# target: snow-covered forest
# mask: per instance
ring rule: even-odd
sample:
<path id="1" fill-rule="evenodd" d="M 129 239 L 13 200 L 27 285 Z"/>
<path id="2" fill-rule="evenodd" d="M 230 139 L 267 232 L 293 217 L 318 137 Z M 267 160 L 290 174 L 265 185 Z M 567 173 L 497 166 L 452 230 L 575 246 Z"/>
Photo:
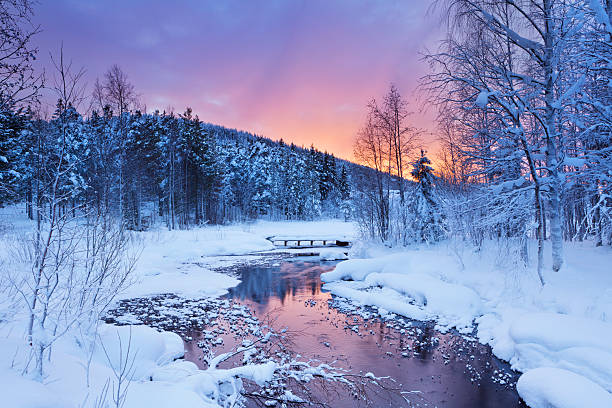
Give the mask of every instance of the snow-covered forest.
<path id="1" fill-rule="evenodd" d="M 146 99 L 119 63 L 98 74 L 93 85 L 86 82 L 87 67 L 75 62 L 62 43 L 56 50 L 40 50 L 32 41 L 45 30 L 33 22 L 39 4 L 29 0 L 0 0 L 0 380 L 11 407 L 140 407 L 336 406 L 329 394 L 367 406 L 388 405 L 491 406 L 554 408 L 612 406 L 612 275 L 609 270 L 612 253 L 612 0 L 439 0 L 430 6 L 445 35 L 433 48 L 422 52 L 428 69 L 414 93 L 386 79 L 387 90 L 358 102 L 366 122 L 354 124 L 353 162 L 317 148 L 317 134 L 309 148 L 200 120 L 194 109 L 147 110 Z M 430 366 L 439 377 L 461 375 L 461 396 L 451 404 L 428 372 L 413 383 L 411 359 Z M 432 130 L 416 126 L 415 111 L 436 111 Z M 500 395 L 494 403 L 476 398 L 480 386 Z M 48 52 L 52 69 L 42 72 L 35 61 Z M 375 347 L 362 339 L 378 334 Z M 402 369 L 393 373 L 385 361 Z"/>
<path id="2" fill-rule="evenodd" d="M 460 221 L 453 223 L 452 228 L 463 232 L 476 243 L 483 238 L 482 227 L 499 236 L 521 239 L 522 235 L 532 233 L 538 241 L 538 266 L 541 262 L 543 240 L 550 236 L 553 248 L 553 270 L 558 271 L 563 265 L 563 241 L 593 237 L 596 245 L 610 244 L 612 239 L 610 212 L 610 98 L 611 6 L 609 2 L 486 2 L 454 1 L 448 3 L 449 35 L 439 53 L 428 56 L 434 72 L 427 77 L 424 85 L 441 107 L 445 147 L 443 172 L 456 188 L 452 189 L 461 202 L 480 202 L 464 219 L 477 219 L 474 231 Z M 474 193 L 464 186 L 482 183 L 491 186 L 486 195 Z"/>
<path id="3" fill-rule="evenodd" d="M 9 112 L 4 115 L 2 150 L 3 203 L 25 202 L 30 220 L 38 217 L 35 210 L 46 211 L 50 186 L 61 191 L 60 211 L 108 214 L 121 219 L 128 229 L 140 230 L 152 223 L 163 223 L 171 229 L 192 227 L 206 223 L 222 223 L 263 217 L 273 219 L 312 219 L 323 215 L 337 217 L 347 211 L 350 192 L 349 174 L 360 166 L 336 158 L 330 154 L 270 140 L 247 133 L 200 122 L 190 109 L 179 115 L 160 113 L 144 114 L 138 111 L 115 114 L 110 104 L 105 104 L 101 111 L 93 110 L 86 119 L 69 103 L 60 102 L 49 121 L 34 118 L 25 111 Z M 57 186 L 52 186 L 52 180 L 58 175 Z"/>
<path id="4" fill-rule="evenodd" d="M 435 242 L 445 237 L 460 237 L 478 247 L 486 239 L 510 241 L 523 261 L 528 262 L 527 241 L 534 238 L 538 243 L 537 262 L 541 270 L 543 241 L 549 239 L 553 243 L 554 271 L 563 265 L 563 242 L 588 239 L 595 245 L 612 245 L 611 146 L 611 73 L 609 63 L 612 54 L 611 7 L 610 2 L 460 1 L 440 2 L 449 32 L 437 51 L 425 56 L 432 70 L 422 81 L 421 87 L 425 100 L 439 109 L 438 131 L 441 148 L 436 156 L 436 172 L 418 144 L 419 130 L 411 127 L 407 100 L 392 86 L 379 105 L 374 99 L 368 106 L 368 119 L 360 133 L 355 147 L 356 157 L 378 171 L 373 177 L 367 204 L 356 208 L 369 213 L 362 216 L 369 235 L 378 239 L 403 244 L 416 241 Z M 405 180 L 410 176 L 418 185 Z M 404 234 L 417 233 L 408 239 Z"/>
<path id="5" fill-rule="evenodd" d="M 136 108 L 138 101 L 133 86 L 118 66 L 111 67 L 94 92 L 98 107 L 92 107 L 87 118 L 75 108 L 84 98 L 83 93 L 62 94 L 67 87 L 79 89 L 79 77 L 67 66 L 58 66 L 57 77 L 62 78 L 57 90 L 60 96 L 55 110 L 47 121 L 26 109 L 6 110 L 3 117 L 2 164 L 2 203 L 26 201 L 29 219 L 41 216 L 36 211 L 48 208 L 49 188 L 56 189 L 63 196 L 58 204 L 62 212 L 108 214 L 121 219 L 128 229 L 140 230 L 152 223 L 163 223 L 171 229 L 265 217 L 275 219 L 311 219 L 322 215 L 339 216 L 347 212 L 350 193 L 349 174 L 360 166 L 338 159 L 330 154 L 270 140 L 248 133 L 201 122 L 189 107 L 181 114 L 155 112 L 147 115 Z"/>

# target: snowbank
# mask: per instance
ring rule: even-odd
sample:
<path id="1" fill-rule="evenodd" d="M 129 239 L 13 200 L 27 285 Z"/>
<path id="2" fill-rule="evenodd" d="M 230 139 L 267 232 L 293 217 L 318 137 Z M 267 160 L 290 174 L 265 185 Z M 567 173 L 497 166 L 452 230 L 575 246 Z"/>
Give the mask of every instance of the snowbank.
<path id="1" fill-rule="evenodd" d="M 567 369 L 588 378 L 612 393 L 612 324 L 596 320 L 552 313 L 535 313 L 524 315 L 514 321 L 510 327 L 510 335 L 514 342 L 514 355 L 510 361 L 514 369 L 524 372 L 537 367 L 555 367 Z"/>
<path id="2" fill-rule="evenodd" d="M 41 383 L 33 381 L 22 376 L 16 372 L 5 370 L 0 370 L 0 381 L 2 385 L 2 400 L 3 406 L 14 408 L 64 408 L 73 407 L 70 403 Z"/>
<path id="3" fill-rule="evenodd" d="M 136 326 L 120 326 L 104 325 L 99 331 L 99 339 L 102 346 L 95 349 L 97 361 L 106 362 L 112 368 L 119 371 L 126 360 L 127 350 L 129 349 L 131 354 L 127 361 L 133 361 L 133 369 L 130 375 L 130 380 L 149 379 L 159 367 L 164 366 L 184 356 L 184 348 L 182 339 L 176 334 L 169 332 L 159 332 L 152 328 L 140 325 Z"/>
<path id="4" fill-rule="evenodd" d="M 320 259 L 325 261 L 344 260 L 348 259 L 348 257 L 342 249 L 330 248 L 325 248 L 320 250 L 319 255 Z"/>
<path id="5" fill-rule="evenodd" d="M 532 408 L 555 408 L 612 407 L 612 395 L 595 383 L 584 377 L 567 370 L 552 368 L 538 368 L 527 372 L 520 377 L 517 386 L 517 390 L 522 399 Z"/>
<path id="6" fill-rule="evenodd" d="M 510 333 L 516 344 L 538 344 L 552 351 L 558 351 L 572 347 L 595 348 L 608 352 L 612 352 L 612 324 L 596 320 L 552 313 L 533 313 L 522 316 L 513 323 L 510 329 Z"/>
<path id="7" fill-rule="evenodd" d="M 135 268 L 134 277 L 135 282 L 121 297 L 126 298 L 166 293 L 173 293 L 188 297 L 202 297 L 219 296 L 226 293 L 227 289 L 236 285 L 240 282 L 233 277 L 214 271 L 224 255 L 233 255 L 268 250 L 272 247 L 271 243 L 263 238 L 237 231 L 225 231 L 210 227 L 184 231 L 170 231 L 164 230 L 138 233 L 134 236 L 139 240 L 142 251 Z M 238 262 L 239 258 L 233 257 L 233 262 Z M 226 264 L 232 260 L 225 260 Z"/>
<path id="8" fill-rule="evenodd" d="M 194 364 L 174 360 L 184 355 L 183 343 L 178 335 L 168 332 L 160 332 L 145 326 L 120 326 L 102 325 L 88 370 L 89 348 L 76 340 L 80 338 L 76 332 L 67 334 L 54 346 L 53 357 L 46 370 L 47 374 L 42 383 L 22 376 L 21 371 L 27 362 L 27 352 L 16 339 L 5 338 L 0 342 L 3 352 L 11 352 L 11 361 L 0 357 L 0 381 L 3 385 L 3 404 L 12 408 L 45 408 L 93 406 L 95 400 L 101 396 L 107 383 L 111 390 L 118 385 L 117 375 L 121 372 L 121 367 L 127 367 L 122 385 L 129 390 L 124 408 L 140 408 L 144 406 L 167 407 L 199 407 L 206 406 L 195 384 L 188 386 L 179 382 L 181 378 L 174 366 L 191 365 L 190 374 L 199 371 Z M 107 401 L 111 401 L 111 396 L 107 394 Z M 156 403 L 147 405 L 151 400 Z M 154 394 L 158 399 L 152 400 Z"/>
<path id="9" fill-rule="evenodd" d="M 228 288 L 235 286 L 240 282 L 233 277 L 213 271 L 220 266 L 228 266 L 248 260 L 244 255 L 253 253 L 274 250 L 274 245 L 265 238 L 274 235 L 293 234 L 298 233 L 305 236 L 335 233 L 350 237 L 355 236 L 355 224 L 336 220 L 306 222 L 302 221 L 275 222 L 263 221 L 222 226 L 207 226 L 184 231 L 180 230 L 168 231 L 162 228 L 157 230 L 134 234 L 136 240 L 140 241 L 142 252 L 135 270 L 135 284 L 121 297 L 126 298 L 167 293 L 174 293 L 186 297 L 204 297 L 219 296 L 225 294 Z M 333 259 L 345 259 L 337 257 Z"/>
<path id="10" fill-rule="evenodd" d="M 340 263 L 334 271 L 322 274 L 321 280 L 328 283 L 323 288 L 337 295 L 350 298 L 364 304 L 381 308 L 411 318 L 421 320 L 436 320 L 441 329 L 453 327 L 458 329 L 471 331 L 472 322 L 481 312 L 482 307 L 480 297 L 470 288 L 441 280 L 444 268 L 456 268 L 450 259 L 444 259 L 437 265 L 427 260 L 426 254 L 408 254 L 402 253 L 379 258 L 359 260 L 350 260 Z M 341 280 L 348 280 L 353 282 L 335 282 Z"/>
<path id="11" fill-rule="evenodd" d="M 455 327 L 462 331 L 469 331 L 476 325 L 479 342 L 490 345 L 496 356 L 510 362 L 513 368 L 524 373 L 520 382 L 527 401 L 535 407 L 608 406 L 612 390 L 612 276 L 609 272 L 612 250 L 605 247 L 596 248 L 590 243 L 566 243 L 566 264 L 559 273 L 548 272 L 551 268 L 545 264 L 547 285 L 540 287 L 534 267 L 526 267 L 513 261 L 512 255 L 491 245 L 476 253 L 455 243 L 435 247 L 397 250 L 356 245 L 350 253 L 352 259 L 340 263 L 335 270 L 322 275 L 324 288 L 339 296 L 418 320 L 436 320 L 439 328 Z M 584 384 L 586 390 L 592 389 L 595 400 L 586 399 L 579 387 Z M 546 373 L 555 374 L 556 386 L 546 383 Z M 588 401 L 606 401 L 608 404 L 589 404 Z M 567 387 L 565 381 L 571 381 L 579 386 Z"/>

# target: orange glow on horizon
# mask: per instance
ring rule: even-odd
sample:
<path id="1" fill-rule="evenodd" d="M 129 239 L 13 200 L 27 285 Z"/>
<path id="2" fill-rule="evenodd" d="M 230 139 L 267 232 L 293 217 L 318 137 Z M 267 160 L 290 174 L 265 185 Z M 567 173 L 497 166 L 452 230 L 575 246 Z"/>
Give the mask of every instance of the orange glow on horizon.
<path id="1" fill-rule="evenodd" d="M 412 125 L 433 133 L 435 112 L 420 112 L 415 93 L 419 80 L 430 68 L 419 56 L 425 49 L 434 49 L 442 34 L 437 16 L 430 12 L 429 2 L 312 1 L 306 2 L 205 2 L 193 0 L 188 7 L 172 7 L 163 2 L 120 2 L 121 14 L 104 2 L 78 2 L 59 0 L 51 2 L 42 2 L 36 7 L 35 22 L 44 28 L 44 36 L 35 37 L 36 45 L 40 50 L 56 50 L 59 43 L 76 67 L 85 66 L 85 80 L 90 86 L 113 64 L 118 64 L 126 73 L 149 111 L 172 109 L 179 114 L 189 106 L 203 121 L 238 129 L 305 147 L 314 146 L 344 159 L 353 160 L 353 139 L 365 120 L 366 104 L 373 98 L 381 100 L 391 83 L 395 84 L 413 112 Z M 37 62 L 44 69 L 53 73 L 53 66 L 45 51 Z M 423 146 L 432 151 L 433 136 L 424 136 Z"/>
<path id="2" fill-rule="evenodd" d="M 298 146 L 308 148 L 312 145 L 317 149 L 332 154 L 336 157 L 357 163 L 353 151 L 354 141 L 359 130 L 364 124 L 366 113 L 366 102 L 358 106 L 342 106 L 334 111 L 330 111 L 314 107 L 308 111 L 295 114 L 294 110 L 300 109 L 289 104 L 271 104 L 250 109 L 245 114 L 246 119 L 230 118 L 223 120 L 222 116 L 232 116 L 218 112 L 210 114 L 204 113 L 196 106 L 192 107 L 201 120 L 231 128 L 242 130 L 276 141 L 281 139 L 288 144 L 293 143 Z M 436 127 L 435 120 L 435 111 L 413 114 L 410 121 L 411 125 L 424 130 L 419 145 L 415 150 L 413 161 L 418 155 L 419 149 L 423 148 L 432 162 L 435 162 L 438 148 L 433 131 Z M 334 95 L 329 98 L 334 99 Z"/>

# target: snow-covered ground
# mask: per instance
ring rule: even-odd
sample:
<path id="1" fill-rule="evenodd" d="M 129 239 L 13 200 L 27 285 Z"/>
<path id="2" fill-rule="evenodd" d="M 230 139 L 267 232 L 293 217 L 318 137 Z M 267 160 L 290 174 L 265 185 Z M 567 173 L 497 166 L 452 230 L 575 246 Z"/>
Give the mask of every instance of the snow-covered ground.
<path id="1" fill-rule="evenodd" d="M 162 407 L 217 407 L 233 395 L 239 382 L 238 377 L 260 383 L 269 380 L 279 367 L 271 362 L 223 370 L 214 368 L 201 371 L 192 363 L 178 359 L 184 355 L 183 342 L 178 335 L 143 326 L 116 326 L 98 323 L 97 335 L 92 339 L 92 326 L 75 325 L 55 342 L 41 382 L 31 373 L 34 362 L 26 338 L 27 315 L 24 304 L 4 298 L 6 291 L 0 299 L 0 381 L 3 406 L 14 408 L 105 407 L 117 406 L 116 399 L 124 402 L 123 408 Z M 244 254 L 274 250 L 274 246 L 264 238 L 273 235 L 287 234 L 322 235 L 334 233 L 352 237 L 356 232 L 353 224 L 331 220 L 314 222 L 261 222 L 223 226 L 210 226 L 187 231 L 168 231 L 163 228 L 133 234 L 132 247 L 140 256 L 131 277 L 132 285 L 117 296 L 117 300 L 142 296 L 171 293 L 188 298 L 211 298 L 220 296 L 240 281 L 214 269 L 256 260 L 261 257 Z M 0 208 L 0 261 L 4 267 L 14 268 L 20 265 L 11 260 L 18 242 L 25 240 L 35 226 L 24 217 L 22 207 Z M 328 251 L 327 257 L 336 258 L 341 255 Z M 7 279 L 1 279 L 0 283 L 7 286 Z"/>
<path id="2" fill-rule="evenodd" d="M 491 345 L 495 354 L 523 373 L 517 385 L 520 394 L 531 407 L 612 407 L 612 276 L 610 269 L 612 250 L 608 247 L 595 247 L 590 243 L 567 243 L 565 266 L 559 273 L 546 272 L 546 285 L 541 288 L 535 271 L 514 262 L 493 245 L 477 253 L 450 244 L 414 249 L 392 249 L 361 243 L 352 248 L 349 260 L 340 263 L 336 269 L 322 276 L 327 290 L 356 302 L 377 307 L 382 314 L 399 314 L 419 320 L 435 320 L 439 330 L 455 329 L 464 333 L 471 332 L 475 325 L 480 342 Z M 125 407 L 165 406 L 219 406 L 218 387 L 229 374 L 226 370 L 202 371 L 191 363 L 176 359 L 183 355 L 183 343 L 177 335 L 141 326 L 117 327 L 100 323 L 97 338 L 93 339 L 78 325 L 56 342 L 42 382 L 23 374 L 32 362 L 25 336 L 27 321 L 25 310 L 3 297 L 0 301 L 0 378 L 6 407 L 55 407 L 106 406 L 97 401 L 107 388 L 107 402 L 110 407 L 118 385 L 117 375 L 125 365 Z M 261 259 L 251 253 L 275 251 L 274 246 L 265 238 L 274 235 L 326 236 L 330 234 L 355 237 L 356 231 L 354 224 L 331 220 L 312 222 L 260 222 L 223 226 L 209 226 L 187 231 L 168 231 L 162 228 L 133 235 L 133 245 L 140 253 L 129 288 L 118 295 L 117 299 L 172 293 L 188 298 L 215 298 L 239 283 L 235 277 L 216 272 L 217 268 Z M 10 261 L 15 245 L 34 226 L 23 217 L 21 207 L 0 209 L 0 256 L 4 267 L 14 265 Z M 271 376 L 272 365 L 259 364 L 239 372 L 242 377 L 261 382 Z M 328 248 L 319 252 L 322 259 L 345 259 L 344 249 Z"/>
<path id="3" fill-rule="evenodd" d="M 461 332 L 470 332 L 475 322 L 479 341 L 491 345 L 495 355 L 510 362 L 514 368 L 524 373 L 518 384 L 518 392 L 530 406 L 538 408 L 593 407 L 612 407 L 612 275 L 611 271 L 612 249 L 608 247 L 594 247 L 592 243 L 568 243 L 566 249 L 566 264 L 559 273 L 546 272 L 546 286 L 540 287 L 535 270 L 513 262 L 492 245 L 478 253 L 458 249 L 457 245 L 444 244 L 436 247 L 397 250 L 357 244 L 353 249 L 350 260 L 340 263 L 335 270 L 321 276 L 327 290 L 356 302 L 377 307 L 385 313 L 394 313 L 421 320 L 435 320 L 440 331 L 455 328 Z"/>
<path id="4" fill-rule="evenodd" d="M 223 226 L 210 226 L 189 230 L 168 231 L 163 228 L 136 234 L 142 248 L 142 253 L 136 266 L 135 276 L 136 282 L 122 297 L 133 297 L 164 293 L 173 293 L 189 297 L 219 296 L 225 293 L 226 289 L 238 285 L 238 280 L 225 274 L 215 273 L 213 269 L 257 259 L 255 256 L 243 256 L 250 253 L 271 251 L 275 249 L 274 245 L 265 238 L 276 235 L 312 237 L 333 234 L 350 237 L 356 236 L 355 224 L 334 220 L 305 222 L 301 221 L 261 221 Z M 342 250 L 329 248 L 321 255 L 327 259 L 343 259 Z"/>

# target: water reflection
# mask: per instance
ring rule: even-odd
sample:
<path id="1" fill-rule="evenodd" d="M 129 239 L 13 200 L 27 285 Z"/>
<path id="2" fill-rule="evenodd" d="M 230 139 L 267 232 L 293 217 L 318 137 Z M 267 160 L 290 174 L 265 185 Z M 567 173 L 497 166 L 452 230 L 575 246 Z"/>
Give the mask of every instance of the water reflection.
<path id="1" fill-rule="evenodd" d="M 406 390 L 416 392 L 392 397 L 374 396 L 373 406 L 495 407 L 521 407 L 514 386 L 503 383 L 517 379 L 506 364 L 495 358 L 487 347 L 455 335 L 439 333 L 431 325 L 401 320 L 384 322 L 377 318 L 363 319 L 358 316 L 341 312 L 328 305 L 333 299 L 330 294 L 321 290 L 320 274 L 333 269 L 335 264 L 299 261 L 293 261 L 271 266 L 244 266 L 237 270 L 241 283 L 229 291 L 228 297 L 249 306 L 259 316 L 274 314 L 275 325 L 288 327 L 292 331 L 301 333 L 295 340 L 295 348 L 305 357 L 338 364 L 357 372 L 373 372 L 381 376 L 391 376 Z M 355 402 L 339 394 L 326 402 L 332 407 L 353 407 Z"/>
<path id="2" fill-rule="evenodd" d="M 307 295 L 318 298 L 322 293 L 321 289 L 320 274 L 334 269 L 334 264 L 321 265 L 305 262 L 285 262 L 276 267 L 264 266 L 246 266 L 239 269 L 238 273 L 241 284 L 229 290 L 228 297 L 233 299 L 248 300 L 264 305 L 268 304 L 273 299 L 279 300 L 282 306 L 291 298 L 301 295 Z"/>

